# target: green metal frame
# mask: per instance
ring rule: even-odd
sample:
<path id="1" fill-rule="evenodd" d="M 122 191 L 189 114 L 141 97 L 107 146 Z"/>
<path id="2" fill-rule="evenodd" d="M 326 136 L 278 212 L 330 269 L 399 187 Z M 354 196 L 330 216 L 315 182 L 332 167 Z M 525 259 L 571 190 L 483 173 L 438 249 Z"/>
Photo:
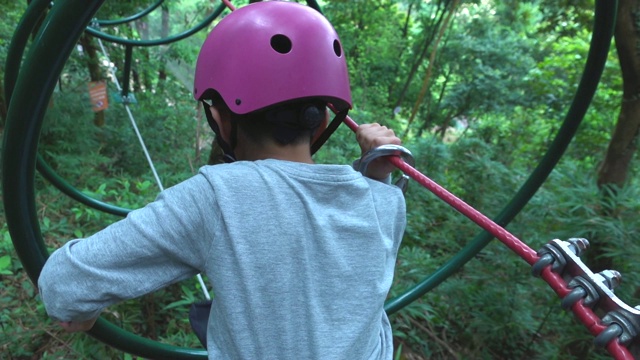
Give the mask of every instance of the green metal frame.
<path id="1" fill-rule="evenodd" d="M 215 10 L 196 26 L 181 33 L 160 39 L 152 40 L 134 40 L 111 35 L 103 32 L 95 28 L 90 26 L 85 29 L 90 34 L 103 40 L 123 45 L 126 45 L 138 47 L 143 47 L 165 45 L 184 39 L 198 32 L 207 26 L 225 10 L 226 6 L 222 3 Z"/>
<path id="2" fill-rule="evenodd" d="M 10 102 L 4 138 L 2 170 L 5 175 L 2 180 L 5 212 L 10 233 L 17 253 L 31 280 L 35 283 L 49 253 L 43 241 L 36 212 L 34 182 L 36 162 L 39 168 L 46 167 L 37 160 L 38 139 L 49 99 L 64 65 L 79 38 L 103 1 L 61 0 L 55 2 L 36 37 L 21 68 L 20 60 L 33 25 L 49 5 L 48 1 L 34 0 L 25 13 L 10 45 L 10 56 L 7 61 L 5 80 L 6 98 Z M 570 142 L 590 103 L 600 78 L 609 50 L 617 6 L 617 2 L 596 0 L 596 14 L 590 51 L 581 82 L 563 125 L 541 162 L 510 203 L 498 216 L 496 221 L 504 226 L 521 210 L 545 180 Z M 101 318 L 89 334 L 111 346 L 135 355 L 157 359 L 198 359 L 207 358 L 205 350 L 176 347 L 159 343 L 127 332 Z M 436 286 L 479 252 L 491 239 L 490 235 L 482 233 L 438 271 L 399 297 L 388 302 L 385 307 L 388 313 L 394 313 Z M 122 215 L 130 210 L 115 207 L 108 212 Z M 47 66 L 42 66 L 39 59 L 52 59 Z M 152 46 L 147 44 L 130 44 L 137 46 Z M 66 182 L 58 177 L 57 182 Z M 74 199 L 83 198 L 75 194 Z"/>
<path id="3" fill-rule="evenodd" d="M 10 101 L 4 136 L 2 170 L 12 176 L 3 176 L 3 199 L 8 227 L 17 253 L 31 280 L 35 283 L 49 254 L 42 238 L 35 205 L 34 179 L 39 135 L 49 99 L 64 65 L 76 43 L 103 1 L 59 0 L 52 7 L 20 68 L 21 55 L 10 59 L 15 67 L 20 67 L 19 71 L 9 75 L 9 82 L 5 81 Z M 203 359 L 207 357 L 206 350 L 177 347 L 159 343 L 125 331 L 103 319 L 99 319 L 89 334 L 111 346 L 132 354 L 157 359 Z M 50 2 L 35 0 L 28 8 L 12 40 L 13 54 L 22 54 L 33 26 Z M 40 59 L 52 59 L 43 67 Z"/>
<path id="4" fill-rule="evenodd" d="M 40 18 L 49 7 L 52 2 L 45 0 L 35 0 L 30 5 L 25 12 L 11 40 L 8 52 L 5 75 L 5 100 L 10 103 L 15 85 L 20 69 L 21 62 L 24 51 L 30 35 Z M 132 210 L 109 204 L 93 198 L 83 193 L 74 187 L 55 172 L 39 154 L 37 157 L 37 170 L 49 181 L 61 191 L 70 197 L 86 205 L 98 210 L 108 213 L 120 216 L 124 216 Z M 125 76 L 129 75 L 130 69 L 132 45 L 126 45 L 128 59 L 125 63 Z M 129 18 L 137 19 L 141 17 L 152 10 L 151 7 Z M 128 95 L 128 88 L 126 79 L 125 78 L 122 96 Z M 224 5 L 222 5 L 213 13 L 218 14 L 224 10 Z M 160 0 L 154 8 L 160 5 L 165 0 Z M 205 22 L 210 23 L 213 19 L 209 22 L 205 18 Z"/>
<path id="5" fill-rule="evenodd" d="M 11 97 L 17 80 L 24 51 L 30 35 L 39 19 L 50 5 L 50 0 L 33 0 L 23 15 L 14 33 L 11 41 L 9 45 L 5 69 L 4 79 L 5 93 L 5 101 L 10 104 Z"/>
<path id="6" fill-rule="evenodd" d="M 137 20 L 147 15 L 160 6 L 164 3 L 164 0 L 159 0 L 147 8 L 143 10 L 138 13 L 125 18 L 113 20 L 97 20 L 91 21 L 100 26 L 114 26 L 124 24 L 133 21 Z"/>

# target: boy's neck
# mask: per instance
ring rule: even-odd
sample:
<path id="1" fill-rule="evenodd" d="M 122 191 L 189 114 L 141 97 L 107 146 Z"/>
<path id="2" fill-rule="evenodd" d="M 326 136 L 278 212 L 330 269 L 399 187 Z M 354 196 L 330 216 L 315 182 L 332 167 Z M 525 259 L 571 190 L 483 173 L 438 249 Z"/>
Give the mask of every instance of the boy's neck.
<path id="1" fill-rule="evenodd" d="M 251 146 L 243 146 L 239 143 L 237 148 L 235 150 L 237 160 L 245 160 L 249 161 L 273 159 L 313 164 L 314 162 L 312 159 L 310 152 L 310 145 L 307 143 L 303 143 L 292 145 L 281 145 L 274 143 L 270 143 Z"/>

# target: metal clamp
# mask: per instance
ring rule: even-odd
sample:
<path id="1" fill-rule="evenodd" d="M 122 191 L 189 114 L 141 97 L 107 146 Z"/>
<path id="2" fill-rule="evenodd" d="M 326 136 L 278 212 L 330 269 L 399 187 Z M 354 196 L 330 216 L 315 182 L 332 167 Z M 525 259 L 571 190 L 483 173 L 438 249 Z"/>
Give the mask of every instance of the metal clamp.
<path id="1" fill-rule="evenodd" d="M 617 337 L 621 344 L 626 345 L 630 344 L 637 337 L 640 332 L 640 311 L 640 306 L 636 306 L 631 312 L 623 308 L 609 312 L 604 316 L 602 321 L 609 326 L 594 339 L 595 346 L 605 347 L 609 342 Z"/>
<path id="2" fill-rule="evenodd" d="M 568 283 L 569 287 L 574 289 L 562 299 L 562 306 L 566 309 L 573 307 L 576 302 L 583 300 L 585 305 L 590 307 L 595 311 L 606 314 L 602 319 L 602 323 L 609 326 L 594 339 L 596 346 L 606 346 L 612 340 L 617 338 L 622 345 L 636 349 L 640 346 L 640 306 L 632 307 L 628 305 L 614 294 L 614 290 L 621 282 L 621 274 L 614 270 L 606 270 L 599 273 L 593 273 L 589 267 L 585 265 L 579 257 L 588 247 L 588 241 L 584 239 L 572 239 L 565 241 L 554 239 L 543 247 L 537 254 L 541 257 L 532 267 L 533 275 L 539 275 L 546 266 L 552 266 L 552 271 L 559 273 Z"/>
<path id="3" fill-rule="evenodd" d="M 356 169 L 364 175 L 366 175 L 369 166 L 372 161 L 378 158 L 388 156 L 398 156 L 409 165 L 413 167 L 415 164 L 414 158 L 411 152 L 403 146 L 391 144 L 382 145 L 372 149 L 363 154 L 361 158 L 357 162 Z M 404 173 L 401 178 L 394 184 L 402 189 L 403 193 L 407 191 L 408 183 L 410 178 Z"/>
<path id="4" fill-rule="evenodd" d="M 588 249 L 589 245 L 588 239 L 580 238 L 571 238 L 567 241 L 563 241 L 556 239 L 543 246 L 537 253 L 540 258 L 532 267 L 532 274 L 537 277 L 539 277 L 543 269 L 550 265 L 552 266 L 552 271 L 558 273 L 562 273 L 567 263 L 567 256 L 565 256 L 566 250 L 570 250 L 572 254 L 579 257 L 582 253 Z"/>
<path id="5" fill-rule="evenodd" d="M 581 299 L 584 299 L 584 303 L 586 306 L 593 307 L 600 300 L 600 296 L 593 282 L 600 283 L 612 291 L 619 286 L 622 277 L 618 271 L 612 270 L 606 270 L 597 274 L 596 274 L 591 278 L 587 278 L 583 276 L 577 276 L 569 282 L 568 287 L 573 289 L 570 293 L 563 298 L 561 305 L 565 310 L 569 310 L 575 303 Z"/>

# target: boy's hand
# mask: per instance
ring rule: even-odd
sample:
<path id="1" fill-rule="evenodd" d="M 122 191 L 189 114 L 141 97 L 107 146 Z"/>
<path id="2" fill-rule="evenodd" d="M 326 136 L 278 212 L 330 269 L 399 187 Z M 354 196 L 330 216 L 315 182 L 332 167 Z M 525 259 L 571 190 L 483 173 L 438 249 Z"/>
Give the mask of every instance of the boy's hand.
<path id="1" fill-rule="evenodd" d="M 391 144 L 396 145 L 401 145 L 401 140 L 395 135 L 394 131 L 386 127 L 376 123 L 371 124 L 361 124 L 356 132 L 356 138 L 361 148 L 362 154 L 378 146 Z M 380 180 L 386 179 L 394 169 L 395 167 L 384 158 L 379 158 L 372 161 L 368 167 L 366 176 L 373 179 Z"/>
<path id="2" fill-rule="evenodd" d="M 96 318 L 88 320 L 79 322 L 60 322 L 60 326 L 63 327 L 64 330 L 68 332 L 74 332 L 87 331 L 91 329 L 94 325 L 97 320 L 97 318 Z"/>

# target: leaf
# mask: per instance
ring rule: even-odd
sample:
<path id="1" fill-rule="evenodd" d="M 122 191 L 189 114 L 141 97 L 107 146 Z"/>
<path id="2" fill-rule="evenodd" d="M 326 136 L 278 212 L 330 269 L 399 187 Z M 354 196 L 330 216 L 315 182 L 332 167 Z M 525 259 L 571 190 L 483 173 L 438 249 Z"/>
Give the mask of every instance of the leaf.
<path id="1" fill-rule="evenodd" d="M 188 300 L 180 300 L 169 304 L 162 309 L 165 310 L 166 310 L 182 306 L 187 305 L 192 303 L 192 301 Z"/>
<path id="2" fill-rule="evenodd" d="M 10 256 L 9 255 L 5 255 L 5 256 L 0 257 L 0 274 L 5 275 L 12 275 L 13 273 L 9 270 L 12 264 L 12 260 Z"/>

